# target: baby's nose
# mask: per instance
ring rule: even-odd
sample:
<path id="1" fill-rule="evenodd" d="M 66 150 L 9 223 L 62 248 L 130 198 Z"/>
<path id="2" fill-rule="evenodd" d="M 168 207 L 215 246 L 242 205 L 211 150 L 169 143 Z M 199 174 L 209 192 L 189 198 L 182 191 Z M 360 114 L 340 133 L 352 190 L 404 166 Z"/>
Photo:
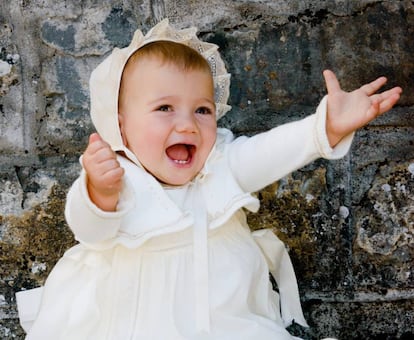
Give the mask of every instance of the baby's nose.
<path id="1" fill-rule="evenodd" d="M 176 115 L 175 128 L 177 132 L 183 132 L 192 133 L 197 131 L 197 125 L 195 119 L 195 117 L 193 113 L 180 113 Z"/>

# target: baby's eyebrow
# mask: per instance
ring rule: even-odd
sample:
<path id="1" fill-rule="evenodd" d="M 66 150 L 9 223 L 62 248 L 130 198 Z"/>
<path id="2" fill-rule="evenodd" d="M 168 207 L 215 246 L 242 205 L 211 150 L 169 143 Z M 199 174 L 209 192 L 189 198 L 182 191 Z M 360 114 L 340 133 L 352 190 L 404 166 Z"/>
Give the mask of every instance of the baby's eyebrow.
<path id="1" fill-rule="evenodd" d="M 155 105 L 173 100 L 176 97 L 172 96 L 161 96 L 163 97 L 159 97 L 153 100 L 148 102 L 149 105 Z M 207 97 L 203 97 L 201 98 L 200 99 L 200 105 L 205 102 L 209 103 L 211 105 L 215 108 L 216 108 L 216 104 L 215 101 Z"/>
<path id="2" fill-rule="evenodd" d="M 202 101 L 206 101 L 207 102 L 215 107 L 216 105 L 216 103 L 212 100 L 206 97 L 207 98 L 201 98 Z"/>
<path id="3" fill-rule="evenodd" d="M 159 103 L 162 102 L 168 101 L 174 98 L 174 96 L 162 96 L 164 97 L 159 97 L 149 102 L 150 105 L 154 105 Z"/>

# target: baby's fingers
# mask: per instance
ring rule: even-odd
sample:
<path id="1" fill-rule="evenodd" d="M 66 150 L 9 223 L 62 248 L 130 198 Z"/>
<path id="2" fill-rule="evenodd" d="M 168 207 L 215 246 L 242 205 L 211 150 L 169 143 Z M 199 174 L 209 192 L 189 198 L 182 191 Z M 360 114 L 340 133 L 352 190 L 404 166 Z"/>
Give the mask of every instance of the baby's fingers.
<path id="1" fill-rule="evenodd" d="M 372 121 L 375 117 L 388 111 L 396 104 L 400 97 L 400 91 L 393 89 L 380 94 L 371 97 L 371 106 L 368 111 L 367 115 Z"/>
<path id="2" fill-rule="evenodd" d="M 102 187 L 104 187 L 108 190 L 112 191 L 113 190 L 120 191 L 121 187 L 122 179 L 124 175 L 124 169 L 119 166 L 111 168 L 102 175 L 101 180 Z"/>
<path id="3" fill-rule="evenodd" d="M 108 161 L 117 162 L 117 157 L 115 152 L 109 147 L 104 147 L 100 148 L 94 153 L 92 157 L 94 161 L 98 164 L 103 163 Z"/>
<path id="4" fill-rule="evenodd" d="M 391 89 L 378 94 L 373 95 L 370 97 L 372 101 L 378 101 L 380 104 L 380 113 L 386 112 L 388 110 L 392 108 L 399 99 L 402 92 L 402 89 L 399 87 L 395 87 Z"/>
<path id="5" fill-rule="evenodd" d="M 380 113 L 380 102 L 378 99 L 374 99 L 371 101 L 371 105 L 370 107 L 366 113 L 366 120 L 365 124 L 370 122 L 370 121 L 375 119 Z"/>
<path id="6" fill-rule="evenodd" d="M 96 169 L 96 177 L 100 178 L 99 177 L 111 178 L 113 177 L 108 175 L 116 172 L 117 171 L 119 170 L 117 169 L 122 169 L 119 162 L 116 158 L 111 158 L 109 159 L 104 160 L 97 165 L 95 171 Z"/>
<path id="7" fill-rule="evenodd" d="M 328 93 L 328 95 L 337 92 L 341 91 L 341 88 L 338 80 L 336 76 L 332 71 L 328 70 L 324 70 L 323 74 L 325 81 L 326 86 Z"/>
<path id="8" fill-rule="evenodd" d="M 119 162 L 115 159 L 114 160 L 110 159 L 100 163 L 100 164 L 89 172 L 87 170 L 89 181 L 95 189 L 102 193 L 111 193 L 116 191 L 120 191 L 121 187 L 122 178 L 124 174 L 124 169 L 120 166 Z"/>
<path id="9" fill-rule="evenodd" d="M 381 114 L 390 110 L 397 102 L 400 98 L 400 93 L 393 93 L 380 102 L 379 113 Z"/>
<path id="10" fill-rule="evenodd" d="M 361 89 L 367 96 L 371 96 L 372 95 L 376 92 L 387 82 L 387 78 L 385 77 L 380 77 L 375 80 L 371 82 L 360 87 L 360 91 Z"/>
<path id="11" fill-rule="evenodd" d="M 98 133 L 92 133 L 89 137 L 89 144 L 91 144 L 98 141 L 102 141 L 102 139 Z"/>
<path id="12" fill-rule="evenodd" d="M 94 133 L 89 136 L 89 141 L 86 151 L 85 149 L 85 153 L 92 155 L 94 154 L 101 149 L 106 148 L 110 149 L 110 148 L 109 144 L 104 141 L 100 136 L 98 133 Z"/>
<path id="13" fill-rule="evenodd" d="M 399 87 L 394 87 L 394 88 L 387 90 L 381 93 L 375 94 L 370 98 L 379 97 L 379 100 L 382 101 L 386 99 L 391 96 L 395 95 L 396 94 L 400 95 L 402 93 L 402 89 Z"/>

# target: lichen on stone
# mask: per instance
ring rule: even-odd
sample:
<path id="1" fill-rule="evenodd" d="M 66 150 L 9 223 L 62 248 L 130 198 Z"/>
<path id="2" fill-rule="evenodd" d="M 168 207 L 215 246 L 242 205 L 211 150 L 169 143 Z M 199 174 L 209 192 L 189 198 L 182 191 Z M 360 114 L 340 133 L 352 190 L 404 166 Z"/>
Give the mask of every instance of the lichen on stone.
<path id="1" fill-rule="evenodd" d="M 357 207 L 357 243 L 360 248 L 371 254 L 390 255 L 397 249 L 405 245 L 414 245 L 414 179 L 412 175 L 409 171 L 409 164 L 405 163 L 397 164 L 393 163 L 381 167 L 372 185 L 360 207 Z"/>
<path id="2" fill-rule="evenodd" d="M 64 220 L 63 211 L 66 191 L 56 184 L 52 189 L 47 201 L 38 205 L 18 216 L 0 216 L 0 261 L 2 265 L 2 284 L 0 288 L 0 294 L 4 295 L 9 304 L 14 300 L 14 293 L 20 290 L 33 288 L 42 285 L 51 269 L 67 248 L 75 244 L 73 236 Z"/>
<path id="3" fill-rule="evenodd" d="M 274 232 L 287 246 L 290 250 L 291 256 L 297 270 L 304 274 L 313 272 L 312 268 L 316 269 L 315 266 L 315 257 L 317 254 L 317 248 L 315 244 L 317 237 L 317 231 L 314 224 L 314 219 L 320 210 L 319 201 L 326 187 L 325 174 L 325 168 L 317 168 L 316 170 L 307 172 L 298 172 L 293 175 L 289 175 L 277 182 L 269 186 L 257 193 L 261 205 L 259 210 L 256 214 L 248 213 L 248 222 L 251 229 L 254 230 L 265 228 L 271 228 Z"/>

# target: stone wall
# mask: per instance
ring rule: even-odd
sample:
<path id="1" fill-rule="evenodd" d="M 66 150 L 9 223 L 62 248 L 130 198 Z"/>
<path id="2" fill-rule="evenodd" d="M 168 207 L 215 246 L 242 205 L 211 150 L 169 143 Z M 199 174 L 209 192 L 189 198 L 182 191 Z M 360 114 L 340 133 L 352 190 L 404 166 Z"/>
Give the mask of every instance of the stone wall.
<path id="1" fill-rule="evenodd" d="M 401 85 L 405 90 L 399 106 L 357 133 L 350 153 L 343 159 L 336 161 L 318 160 L 258 193 L 262 203 L 260 213 L 248 216 L 252 229 L 271 227 L 287 243 L 297 273 L 304 309 L 311 328 L 292 327 L 292 331 L 308 340 L 333 335 L 341 339 L 412 339 L 414 332 L 414 6 L 414 1 L 334 0 L 227 1 L 219 0 L 66 0 L 2 0 L 0 6 L 0 338 L 5 339 L 23 339 L 23 333 L 18 324 L 14 292 L 41 285 L 57 260 L 75 242 L 63 218 L 64 199 L 68 188 L 79 172 L 78 158 L 86 144 L 88 134 L 93 130 L 88 114 L 89 101 L 88 80 L 90 72 L 114 46 L 126 46 L 136 28 L 146 31 L 163 17 L 168 17 L 176 27 L 198 26 L 201 38 L 218 44 L 232 74 L 231 101 L 233 109 L 220 123 L 238 133 L 251 135 L 282 123 L 301 118 L 311 113 L 325 93 L 321 71 L 329 67 L 336 72 L 344 88 L 350 90 L 380 75 L 389 77 L 389 86 Z"/>

